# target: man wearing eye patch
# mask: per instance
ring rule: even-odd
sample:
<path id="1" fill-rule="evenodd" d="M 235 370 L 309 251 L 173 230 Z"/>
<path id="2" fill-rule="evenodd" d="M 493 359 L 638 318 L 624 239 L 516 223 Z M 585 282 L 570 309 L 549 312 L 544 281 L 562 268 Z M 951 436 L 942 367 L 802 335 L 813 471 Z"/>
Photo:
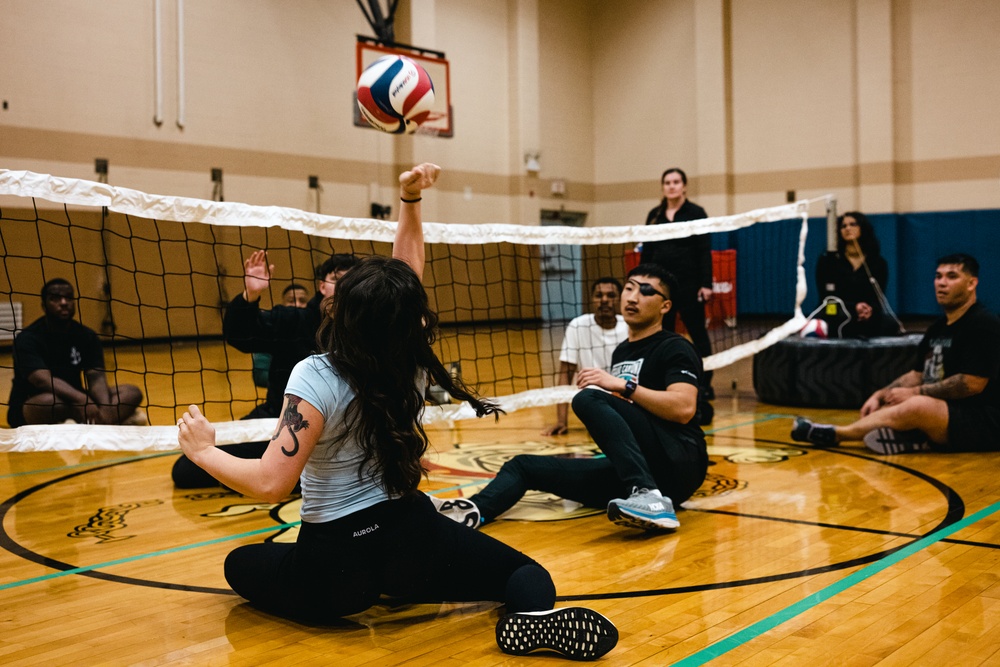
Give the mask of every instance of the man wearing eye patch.
<path id="1" fill-rule="evenodd" d="M 573 399 L 572 407 L 604 454 L 605 458 L 573 459 L 521 454 L 505 463 L 493 481 L 470 499 L 478 508 L 483 522 L 489 522 L 513 506 L 528 490 L 544 491 L 589 507 L 607 508 L 608 518 L 616 524 L 648 530 L 675 530 L 679 526 L 674 507 L 688 499 L 704 481 L 708 464 L 707 450 L 698 415 L 698 399 L 702 370 L 701 358 L 690 342 L 680 335 L 662 329 L 663 316 L 669 312 L 677 281 L 658 264 L 641 264 L 629 272 L 621 297 L 621 312 L 628 328 L 628 338 L 613 351 L 610 372 L 596 368 L 584 368 L 577 374 L 577 386 L 582 389 Z"/>

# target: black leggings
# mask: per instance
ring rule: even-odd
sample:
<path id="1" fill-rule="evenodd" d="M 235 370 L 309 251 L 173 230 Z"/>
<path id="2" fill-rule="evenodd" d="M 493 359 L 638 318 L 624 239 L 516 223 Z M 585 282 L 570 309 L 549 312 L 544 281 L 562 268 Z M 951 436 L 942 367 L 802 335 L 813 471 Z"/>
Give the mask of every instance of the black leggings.
<path id="1" fill-rule="evenodd" d="M 176 488 L 183 489 L 201 488 L 219 486 L 219 482 L 211 475 L 195 464 L 182 454 L 175 462 L 172 468 L 172 479 Z M 219 446 L 219 448 L 238 458 L 247 459 L 261 459 L 271 441 L 254 441 Z M 257 406 L 240 420 L 248 420 L 262 418 L 275 418 L 280 409 L 275 410 L 266 402 Z"/>
<path id="2" fill-rule="evenodd" d="M 219 482 L 211 475 L 182 454 L 174 463 L 171 474 L 175 487 L 181 489 L 189 489 L 219 486 Z M 257 442 L 237 443 L 219 446 L 219 448 L 239 458 L 246 459 L 261 459 L 271 441 L 259 441 Z"/>
<path id="3" fill-rule="evenodd" d="M 384 502 L 328 523 L 302 523 L 297 544 L 264 543 L 239 547 L 227 555 L 224 574 L 232 589 L 262 611 L 301 622 L 323 624 L 372 607 L 382 595 L 402 598 L 409 602 L 496 601 L 505 603 L 507 612 L 551 610 L 555 601 L 555 588 L 547 571 L 527 556 L 489 536 L 458 523 L 438 513 L 425 494 Z"/>
<path id="4" fill-rule="evenodd" d="M 493 481 L 479 493 L 469 499 L 476 503 L 485 521 L 491 521 L 509 509 L 529 490 L 543 491 L 590 507 L 605 508 L 610 500 L 628 496 L 632 488 L 657 488 L 676 504 L 686 501 L 700 486 L 706 477 L 708 458 L 704 440 L 685 437 L 638 406 L 608 393 L 593 389 L 584 389 L 573 398 L 573 408 L 607 458 L 587 459 L 571 459 L 548 456 L 519 455 L 504 464 Z"/>

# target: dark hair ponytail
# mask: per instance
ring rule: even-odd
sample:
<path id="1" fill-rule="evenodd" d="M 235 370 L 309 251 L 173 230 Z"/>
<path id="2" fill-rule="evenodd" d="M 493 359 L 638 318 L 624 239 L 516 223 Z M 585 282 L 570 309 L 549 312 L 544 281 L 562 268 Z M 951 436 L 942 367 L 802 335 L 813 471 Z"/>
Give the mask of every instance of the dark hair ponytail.
<path id="1" fill-rule="evenodd" d="M 339 280 L 333 298 L 323 301 L 325 317 L 317 334 L 317 342 L 336 370 L 356 393 L 346 410 L 344 438 L 352 433 L 365 455 L 358 475 L 370 469 L 371 476 L 392 496 L 414 493 L 425 471 L 421 461 L 429 443 L 421 421 L 424 404 L 424 372 L 453 396 L 470 403 L 478 416 L 503 412 L 495 403 L 477 398 L 458 378 L 453 378 L 432 350 L 438 318 L 429 307 L 426 293 L 416 274 L 404 261 L 372 256 L 357 264 Z"/>

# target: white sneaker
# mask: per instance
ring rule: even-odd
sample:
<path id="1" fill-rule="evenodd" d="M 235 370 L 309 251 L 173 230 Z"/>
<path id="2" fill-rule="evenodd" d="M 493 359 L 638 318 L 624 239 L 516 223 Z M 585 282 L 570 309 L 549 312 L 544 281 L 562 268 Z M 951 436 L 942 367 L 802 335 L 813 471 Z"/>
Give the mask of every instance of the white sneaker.
<path id="1" fill-rule="evenodd" d="M 876 453 L 886 455 L 930 451 L 931 447 L 927 436 L 918 430 L 898 431 L 888 427 L 882 427 L 869 432 L 864 436 L 863 441 L 867 448 Z"/>
<path id="2" fill-rule="evenodd" d="M 553 650 L 573 660 L 596 660 L 614 648 L 618 641 L 618 631 L 611 621 L 595 611 L 580 606 L 537 612 L 526 612 L 507 614 L 501 618 L 496 627 L 496 640 L 499 647 L 504 653 L 520 656 L 538 650 Z"/>
<path id="3" fill-rule="evenodd" d="M 676 530 L 680 525 L 678 521 L 670 498 L 652 492 L 646 489 L 634 489 L 628 499 L 615 499 L 609 502 L 607 512 L 609 520 L 619 525 L 638 528 L 646 530 Z"/>
<path id="4" fill-rule="evenodd" d="M 479 509 L 472 501 L 462 498 L 451 498 L 443 499 L 431 494 L 427 494 L 429 498 L 434 505 L 438 512 L 459 523 L 474 529 L 478 529 L 481 523 L 481 515 Z"/>

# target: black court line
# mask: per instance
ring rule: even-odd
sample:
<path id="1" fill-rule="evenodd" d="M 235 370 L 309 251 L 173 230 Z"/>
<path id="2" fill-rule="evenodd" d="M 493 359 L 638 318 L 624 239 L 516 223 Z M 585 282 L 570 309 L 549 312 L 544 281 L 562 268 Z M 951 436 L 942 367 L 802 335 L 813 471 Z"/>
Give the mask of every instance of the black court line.
<path id="1" fill-rule="evenodd" d="M 765 521 L 771 521 L 855 532 L 915 539 L 921 539 L 924 535 L 869 528 L 819 522 L 814 522 L 796 519 L 755 514 L 742 513 L 733 511 L 697 508 L 682 508 L 686 512 L 693 512 L 733 516 L 743 518 L 750 518 Z M 946 543 L 995 549 L 1000 549 L 1000 544 L 944 538 L 938 541 Z"/>
<path id="2" fill-rule="evenodd" d="M 82 475 L 133 462 L 135 460 L 128 460 L 79 471 L 31 487 L 13 496 L 0 504 L 0 546 L 11 553 L 24 559 L 60 571 L 74 570 L 80 566 L 53 559 L 26 548 L 9 536 L 4 525 L 4 520 L 7 514 L 17 503 L 31 495 L 50 486 Z M 116 575 L 94 570 L 86 570 L 77 574 L 101 580 L 134 585 L 202 593 L 236 595 L 234 591 L 227 589 L 177 584 Z"/>
<path id="3" fill-rule="evenodd" d="M 961 520 L 965 512 L 965 505 L 959 495 L 947 485 L 930 476 L 902 465 L 838 449 L 823 449 L 824 453 L 853 457 L 894 468 L 926 482 L 942 493 L 948 504 L 946 514 L 937 525 L 925 534 L 916 536 L 829 524 L 716 510 L 691 510 L 769 520 L 910 538 L 909 543 L 857 558 L 808 569 L 746 579 L 679 587 L 556 597 L 561 601 L 576 601 L 644 597 L 723 589 L 801 578 L 856 567 L 877 561 L 905 547 L 910 543 Z M 133 462 L 135 460 L 118 462 L 69 474 L 29 488 L 6 500 L 0 507 L 0 546 L 13 554 L 53 569 L 65 571 L 80 567 L 38 554 L 13 540 L 3 527 L 3 520 L 9 510 L 26 497 L 50 486 L 82 475 Z M 109 574 L 94 569 L 77 573 L 102 580 L 143 586 L 203 593 L 235 595 L 230 589 L 183 585 Z M 791 447 L 796 445 L 779 441 L 754 439 L 754 443 L 765 443 Z M 991 548 L 1000 548 L 996 545 L 982 545 Z"/>
<path id="4" fill-rule="evenodd" d="M 810 452 L 836 454 L 873 462 L 898 469 L 908 474 L 922 479 L 946 494 L 955 492 L 945 485 L 930 476 L 915 470 L 867 453 L 838 448 L 818 448 L 802 447 L 800 443 L 790 443 L 781 441 L 761 439 L 749 439 L 744 436 L 727 435 L 722 437 L 756 443 L 765 443 L 783 446 Z M 724 510 L 697 508 L 681 508 L 685 511 L 725 515 L 769 521 L 773 521 L 841 530 L 882 535 L 915 539 L 922 539 L 924 535 L 853 526 L 808 521 L 796 519 L 744 513 Z M 1000 544 L 945 538 L 938 541 L 945 543 L 995 549 L 1000 549 Z"/>
<path id="5" fill-rule="evenodd" d="M 904 548 L 912 543 L 961 520 L 966 512 L 964 502 L 958 494 L 946 484 L 926 474 L 899 464 L 836 448 L 818 450 L 809 450 L 851 457 L 894 468 L 924 481 L 942 493 L 947 503 L 947 512 L 939 523 L 928 531 L 918 536 L 900 535 L 911 539 L 908 543 L 865 556 L 815 568 L 754 578 L 715 583 L 627 592 L 616 592 L 590 595 L 558 596 L 559 601 L 577 601 L 647 597 L 733 588 L 805 577 L 852 568 L 878 561 Z M 684 510 L 726 513 L 736 516 L 791 522 L 822 527 L 839 527 L 827 524 L 754 515 L 710 510 Z M 799 449 L 795 443 L 763 439 L 749 439 L 754 443 L 766 443 Z M 748 440 L 742 436 L 726 436 L 738 440 Z M 860 531 L 869 533 L 869 529 L 855 528 Z M 990 548 L 1000 548 L 996 545 L 984 545 Z M 846 530 L 853 530 L 848 527 L 842 527 Z"/>

